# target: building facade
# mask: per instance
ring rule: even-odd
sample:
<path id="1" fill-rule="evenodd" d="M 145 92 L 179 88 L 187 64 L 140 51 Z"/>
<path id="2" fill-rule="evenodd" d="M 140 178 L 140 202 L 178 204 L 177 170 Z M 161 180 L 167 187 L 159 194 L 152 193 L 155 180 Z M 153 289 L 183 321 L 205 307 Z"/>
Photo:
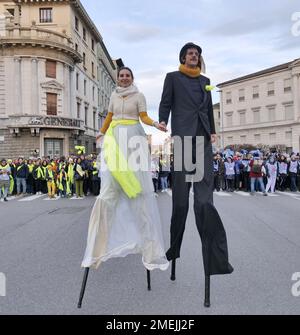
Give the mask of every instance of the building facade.
<path id="1" fill-rule="evenodd" d="M 220 107 L 220 103 L 217 103 L 213 105 L 213 109 L 215 125 L 216 135 L 217 133 L 217 139 L 213 146 L 214 151 L 216 151 L 220 149 L 221 147 L 221 143 L 220 126 L 221 114 Z"/>
<path id="2" fill-rule="evenodd" d="M 217 85 L 220 90 L 220 109 L 221 113 L 220 118 L 220 135 L 221 147 L 237 144 L 250 144 L 255 146 L 266 145 L 273 147 L 282 145 L 286 148 L 287 152 L 299 152 L 300 148 L 300 58 L 296 60 L 270 68 L 245 76 L 228 81 Z"/>
<path id="3" fill-rule="evenodd" d="M 76 144 L 86 146 L 86 153 L 96 152 L 95 137 L 101 123 L 101 117 L 107 109 L 110 95 L 115 86 L 116 78 L 116 67 L 105 46 L 101 35 L 81 4 L 79 0 L 41 1 L 16 0 L 0 2 L 0 155 L 8 158 L 42 156 L 57 157 L 74 153 Z"/>

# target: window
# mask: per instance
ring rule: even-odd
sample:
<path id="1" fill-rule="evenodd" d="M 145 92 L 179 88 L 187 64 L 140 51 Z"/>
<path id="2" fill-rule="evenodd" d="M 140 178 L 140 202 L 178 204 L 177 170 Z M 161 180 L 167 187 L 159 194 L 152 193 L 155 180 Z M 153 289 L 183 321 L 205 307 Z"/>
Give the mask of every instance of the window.
<path id="1" fill-rule="evenodd" d="M 75 15 L 75 28 L 78 32 L 79 30 L 79 21 L 77 17 Z"/>
<path id="2" fill-rule="evenodd" d="M 291 92 L 292 88 L 291 87 L 291 79 L 285 79 L 284 82 L 284 93 Z"/>
<path id="3" fill-rule="evenodd" d="M 259 98 L 259 86 L 253 86 L 253 99 Z"/>
<path id="4" fill-rule="evenodd" d="M 241 102 L 245 101 L 245 89 L 240 89 L 239 92 L 239 101 Z"/>
<path id="5" fill-rule="evenodd" d="M 233 137 L 227 137 L 227 142 L 230 144 L 234 143 L 233 142 Z"/>
<path id="6" fill-rule="evenodd" d="M 93 85 L 92 92 L 92 98 L 94 102 L 95 100 L 95 88 Z"/>
<path id="7" fill-rule="evenodd" d="M 80 119 L 80 115 L 81 105 L 78 101 L 77 103 L 77 118 Z"/>
<path id="8" fill-rule="evenodd" d="M 86 95 L 87 89 L 87 82 L 88 81 L 84 80 L 84 95 Z"/>
<path id="9" fill-rule="evenodd" d="M 78 91 L 79 87 L 79 73 L 76 73 L 76 88 Z"/>
<path id="10" fill-rule="evenodd" d="M 40 8 L 40 23 L 47 23 L 52 22 L 52 8 Z"/>
<path id="11" fill-rule="evenodd" d="M 57 94 L 49 93 L 46 94 L 47 106 L 47 115 L 57 115 Z"/>
<path id="12" fill-rule="evenodd" d="M 93 128 L 96 129 L 96 111 L 94 108 L 93 115 Z"/>
<path id="13" fill-rule="evenodd" d="M 240 143 L 242 144 L 246 144 L 246 135 L 241 135 L 240 138 Z"/>
<path id="14" fill-rule="evenodd" d="M 78 45 L 79 44 L 75 43 L 75 51 L 78 52 Z"/>
<path id="15" fill-rule="evenodd" d="M 293 105 L 286 105 L 285 108 L 285 120 L 293 120 L 294 118 L 294 116 Z"/>
<path id="16" fill-rule="evenodd" d="M 267 84 L 268 86 L 268 96 L 274 96 L 275 92 L 274 86 L 274 82 L 271 82 Z"/>
<path id="17" fill-rule="evenodd" d="M 226 104 L 231 104 L 232 102 L 231 92 L 226 92 Z"/>
<path id="18" fill-rule="evenodd" d="M 260 142 L 261 137 L 260 134 L 255 134 L 254 137 L 255 144 L 259 144 Z"/>
<path id="19" fill-rule="evenodd" d="M 269 121 L 275 121 L 276 119 L 276 112 L 275 107 L 269 107 L 268 109 L 269 117 Z"/>
<path id="20" fill-rule="evenodd" d="M 83 65 L 85 69 L 86 66 L 86 55 L 83 51 Z"/>
<path id="21" fill-rule="evenodd" d="M 270 133 L 269 135 L 270 141 L 274 141 L 272 142 L 276 141 L 276 133 Z"/>
<path id="22" fill-rule="evenodd" d="M 255 123 L 259 123 L 260 121 L 260 110 L 253 110 L 253 122 Z"/>
<path id="23" fill-rule="evenodd" d="M 91 46 L 93 51 L 95 50 L 95 42 L 92 38 L 91 42 Z"/>
<path id="24" fill-rule="evenodd" d="M 86 41 L 86 30 L 83 26 L 83 40 Z"/>
<path id="25" fill-rule="evenodd" d="M 227 123 L 226 121 L 228 127 L 232 126 L 233 122 L 233 116 L 231 115 L 233 115 L 232 111 L 231 113 L 227 113 L 226 115 L 226 119 Z"/>
<path id="26" fill-rule="evenodd" d="M 92 70 L 92 76 L 95 77 L 95 72 L 94 69 L 95 71 L 94 66 L 94 62 L 91 62 Z"/>
<path id="27" fill-rule="evenodd" d="M 246 123 L 246 115 L 245 111 L 238 112 L 240 113 L 240 125 L 245 125 Z"/>
<path id="28" fill-rule="evenodd" d="M 286 133 L 285 131 L 285 136 L 286 140 L 292 140 L 292 131 L 287 131 Z"/>
<path id="29" fill-rule="evenodd" d="M 85 106 L 85 124 L 87 127 L 88 113 L 88 108 L 89 107 Z"/>
<path id="30" fill-rule="evenodd" d="M 52 78 L 56 78 L 56 61 L 48 60 L 46 60 L 46 77 Z"/>

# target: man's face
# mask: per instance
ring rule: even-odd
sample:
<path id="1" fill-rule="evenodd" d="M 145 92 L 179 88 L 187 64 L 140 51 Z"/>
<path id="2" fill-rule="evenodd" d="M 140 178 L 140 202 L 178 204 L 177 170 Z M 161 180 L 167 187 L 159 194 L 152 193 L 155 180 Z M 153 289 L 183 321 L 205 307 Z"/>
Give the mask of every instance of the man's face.
<path id="1" fill-rule="evenodd" d="M 185 65 L 189 67 L 197 67 L 199 62 L 199 59 L 200 55 L 197 49 L 195 48 L 190 48 L 189 50 L 188 48 L 185 58 Z"/>

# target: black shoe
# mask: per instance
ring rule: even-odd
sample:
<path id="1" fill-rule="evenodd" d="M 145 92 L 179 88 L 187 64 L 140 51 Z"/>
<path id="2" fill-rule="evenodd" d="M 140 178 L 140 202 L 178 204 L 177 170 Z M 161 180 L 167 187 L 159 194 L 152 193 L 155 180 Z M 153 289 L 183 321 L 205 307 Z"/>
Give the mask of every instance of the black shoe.
<path id="1" fill-rule="evenodd" d="M 4 200 L 6 203 L 8 201 L 6 197 L 5 196 Z"/>

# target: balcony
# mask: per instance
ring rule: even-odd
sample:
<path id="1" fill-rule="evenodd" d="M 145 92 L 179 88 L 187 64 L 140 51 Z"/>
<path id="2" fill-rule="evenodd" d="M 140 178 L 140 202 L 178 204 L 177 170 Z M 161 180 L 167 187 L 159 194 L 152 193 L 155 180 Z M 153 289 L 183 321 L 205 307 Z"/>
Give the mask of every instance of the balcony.
<path id="1" fill-rule="evenodd" d="M 6 28 L 6 36 L 0 37 L 0 45 L 4 47 L 14 47 L 19 46 L 24 47 L 28 46 L 54 49 L 60 52 L 68 54 L 73 60 L 76 63 L 82 62 L 82 56 L 75 50 L 71 37 L 70 39 L 67 35 L 46 29 L 41 28 L 37 28 L 34 23 L 31 27 L 21 27 L 18 25 L 13 26 L 7 25 Z"/>

